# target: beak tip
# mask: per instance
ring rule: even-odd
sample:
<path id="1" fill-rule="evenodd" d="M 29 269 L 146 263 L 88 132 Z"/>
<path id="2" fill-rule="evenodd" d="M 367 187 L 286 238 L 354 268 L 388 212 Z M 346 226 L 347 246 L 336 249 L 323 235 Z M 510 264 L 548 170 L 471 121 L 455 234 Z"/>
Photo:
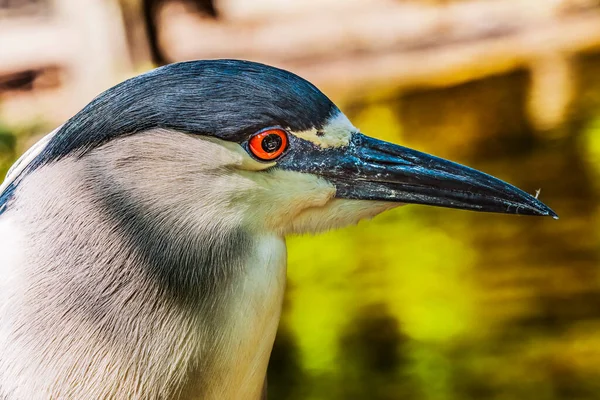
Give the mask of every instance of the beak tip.
<path id="1" fill-rule="evenodd" d="M 547 216 L 551 217 L 555 220 L 558 220 L 559 218 L 558 214 L 551 209 L 551 208 L 547 206 L 543 203 L 538 201 L 539 204 L 537 205 L 536 210 L 535 209 L 537 215 L 542 216 Z"/>
<path id="2" fill-rule="evenodd" d="M 559 218 L 559 216 L 553 211 L 549 209 L 549 210 L 542 215 L 543 216 L 547 216 L 551 217 L 555 220 L 558 220 Z"/>
<path id="3" fill-rule="evenodd" d="M 559 217 L 553 210 L 549 209 L 548 217 L 549 216 L 550 216 L 555 220 L 559 220 Z"/>

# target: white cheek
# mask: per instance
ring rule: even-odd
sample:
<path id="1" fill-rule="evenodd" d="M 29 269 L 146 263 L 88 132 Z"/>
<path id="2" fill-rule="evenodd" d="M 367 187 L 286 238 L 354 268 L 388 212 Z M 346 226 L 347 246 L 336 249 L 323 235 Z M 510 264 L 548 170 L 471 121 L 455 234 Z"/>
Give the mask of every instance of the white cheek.
<path id="1" fill-rule="evenodd" d="M 288 233 L 294 233 L 298 234 L 307 233 L 316 233 L 356 224 L 361 220 L 371 218 L 385 211 L 403 205 L 399 203 L 382 202 L 361 200 L 333 199 L 323 207 L 308 208 L 291 221 Z"/>
<path id="2" fill-rule="evenodd" d="M 246 212 L 243 216 L 246 225 L 260 232 L 267 231 L 283 234 L 287 233 L 289 225 L 294 218 L 309 208 L 317 208 L 324 207 L 335 194 L 335 187 L 325 180 L 315 175 L 281 170 L 277 170 L 267 174 L 245 174 L 247 180 L 253 183 L 251 189 L 243 199 L 246 204 Z"/>

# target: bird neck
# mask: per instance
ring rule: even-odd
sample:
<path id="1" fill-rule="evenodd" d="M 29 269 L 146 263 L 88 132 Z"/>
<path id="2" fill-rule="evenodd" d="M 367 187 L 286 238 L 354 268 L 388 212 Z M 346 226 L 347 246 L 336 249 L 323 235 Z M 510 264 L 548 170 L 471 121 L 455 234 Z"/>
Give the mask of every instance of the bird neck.
<path id="1" fill-rule="evenodd" d="M 239 226 L 174 216 L 173 209 L 137 202 L 126 186 L 118 184 L 103 170 L 80 161 L 65 159 L 32 173 L 20 186 L 14 200 L 19 205 L 1 216 L 22 232 L 23 240 L 36 245 L 27 247 L 23 265 L 13 265 L 14 270 L 27 271 L 18 287 L 0 289 L 12 291 L 11 301 L 20 302 L 4 307 L 25 312 L 1 316 L 8 326 L 21 327 L 16 331 L 3 332 L 0 341 L 18 337 L 26 344 L 26 356 L 0 351 L 0 386 L 20 376 L 29 376 L 31 381 L 17 390 L 31 390 L 24 398 L 35 391 L 63 399 L 67 390 L 75 398 L 171 398 L 182 392 L 188 398 L 254 398 L 259 396 L 280 314 L 285 282 L 285 242 L 277 235 L 252 233 Z M 222 397 L 222 387 L 229 387 L 229 396 Z"/>

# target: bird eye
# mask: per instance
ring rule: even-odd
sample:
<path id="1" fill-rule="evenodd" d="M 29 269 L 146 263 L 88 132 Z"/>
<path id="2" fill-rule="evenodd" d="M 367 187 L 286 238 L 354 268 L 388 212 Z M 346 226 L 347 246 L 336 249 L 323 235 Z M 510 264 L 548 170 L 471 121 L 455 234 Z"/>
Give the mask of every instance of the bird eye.
<path id="1" fill-rule="evenodd" d="M 253 155 L 262 160 L 272 160 L 280 156 L 287 146 L 287 142 L 288 140 L 285 131 L 278 129 L 270 129 L 265 131 L 264 131 L 257 134 L 252 137 L 249 142 L 249 148 Z"/>

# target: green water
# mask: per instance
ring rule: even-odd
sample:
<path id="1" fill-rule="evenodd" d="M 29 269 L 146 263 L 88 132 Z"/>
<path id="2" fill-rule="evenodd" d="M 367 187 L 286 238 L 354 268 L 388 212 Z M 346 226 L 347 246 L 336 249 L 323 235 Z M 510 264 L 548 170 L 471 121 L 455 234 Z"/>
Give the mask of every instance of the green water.
<path id="1" fill-rule="evenodd" d="M 524 114 L 526 76 L 518 73 L 442 91 L 419 91 L 382 101 L 349 105 L 349 113 L 364 132 L 446 157 L 498 176 L 532 193 L 541 188 L 540 198 L 558 212 L 560 219 L 494 215 L 419 206 L 402 207 L 350 228 L 314 237 L 289 238 L 289 287 L 282 324 L 270 367 L 270 390 L 273 399 L 415 399 L 432 400 L 467 399 L 600 399 L 600 293 L 598 200 L 600 195 L 600 120 L 586 113 L 587 102 L 559 130 L 539 133 L 531 128 Z"/>

